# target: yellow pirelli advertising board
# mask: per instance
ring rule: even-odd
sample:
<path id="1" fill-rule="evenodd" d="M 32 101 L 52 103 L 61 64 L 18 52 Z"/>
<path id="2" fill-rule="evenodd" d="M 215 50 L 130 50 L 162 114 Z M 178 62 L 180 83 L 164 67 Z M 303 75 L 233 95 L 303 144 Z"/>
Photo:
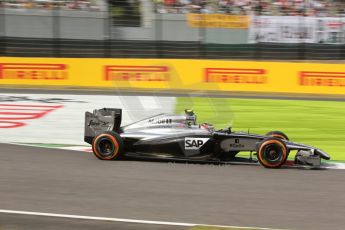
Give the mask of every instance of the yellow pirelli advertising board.
<path id="1" fill-rule="evenodd" d="M 340 94 L 345 95 L 345 65 L 341 64 L 297 63 L 271 62 L 237 61 L 231 61 L 172 59 L 96 59 L 50 58 L 12 58 L 2 57 L 0 61 L 0 85 L 54 86 L 98 88 L 118 88 L 174 90 L 213 91 L 275 92 L 284 93 L 331 94 Z"/>
<path id="2" fill-rule="evenodd" d="M 215 14 L 204 14 L 188 13 L 187 16 L 187 22 L 189 27 L 196 28 L 217 28 L 238 29 L 245 29 L 249 28 L 249 16 L 245 15 L 237 15 Z"/>

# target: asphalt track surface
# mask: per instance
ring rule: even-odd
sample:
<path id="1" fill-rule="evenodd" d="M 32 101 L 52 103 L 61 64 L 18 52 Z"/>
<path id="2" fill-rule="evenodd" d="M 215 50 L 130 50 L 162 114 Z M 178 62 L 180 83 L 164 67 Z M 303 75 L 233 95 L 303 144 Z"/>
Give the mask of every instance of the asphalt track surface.
<path id="1" fill-rule="evenodd" d="M 89 153 L 0 144 L 0 209 L 108 217 L 208 224 L 249 226 L 296 229 L 344 229 L 345 189 L 343 170 L 313 170 L 291 169 L 269 170 L 254 166 L 225 166 L 126 161 L 116 162 L 104 162 L 98 160 Z M 0 230 L 43 229 L 151 229 L 155 230 L 186 229 L 185 227 L 98 221 L 22 215 L 0 213 Z M 331 96 L 327 97 L 315 95 L 285 95 L 238 93 L 213 94 L 177 92 L 154 92 L 155 95 L 165 96 L 195 96 L 286 99 L 329 100 L 345 101 L 345 97 Z M 48 90 L 0 88 L 1 93 L 37 93 L 123 95 L 148 95 L 152 96 L 152 92 L 130 92 L 86 90 L 66 90 L 52 89 Z"/>
<path id="2" fill-rule="evenodd" d="M 225 225 L 249 226 L 296 229 L 344 229 L 345 191 L 344 170 L 322 170 L 288 169 L 271 170 L 256 166 L 248 166 L 232 165 L 224 166 L 176 163 L 125 161 L 110 162 L 97 160 L 91 153 L 64 150 L 0 144 L 0 209 L 93 216 L 178 222 Z M 186 229 L 178 226 L 143 225 L 124 223 L 104 223 L 99 221 L 75 220 L 47 217 L 37 217 L 8 214 L 0 214 L 0 229 L 147 229 Z"/>
<path id="3" fill-rule="evenodd" d="M 155 225 L 147 225 L 131 223 L 117 222 L 102 221 L 88 220 L 70 219 L 55 217 L 45 217 L 25 215 L 7 214 L 0 214 L 0 229 L 3 230 L 61 230 L 69 229 L 74 230 L 116 230 L 114 229 L 128 230 L 184 230 L 188 228 L 177 226 Z"/>

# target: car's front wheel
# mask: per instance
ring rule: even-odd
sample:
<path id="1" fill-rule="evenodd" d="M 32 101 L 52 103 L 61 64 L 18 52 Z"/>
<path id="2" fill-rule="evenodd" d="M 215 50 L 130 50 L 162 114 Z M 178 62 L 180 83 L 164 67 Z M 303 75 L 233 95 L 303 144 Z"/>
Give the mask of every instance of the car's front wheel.
<path id="1" fill-rule="evenodd" d="M 94 154 L 98 159 L 103 160 L 114 160 L 119 159 L 122 157 L 123 153 L 123 142 L 121 138 L 117 133 L 113 132 L 105 132 L 96 136 L 93 140 L 92 145 L 92 149 Z"/>
<path id="2" fill-rule="evenodd" d="M 260 163 L 262 165 L 267 168 L 278 168 L 282 166 L 286 161 L 288 156 L 288 151 L 285 144 L 281 139 L 273 137 L 269 137 L 269 138 L 264 139 L 259 146 L 257 150 L 257 156 Z"/>

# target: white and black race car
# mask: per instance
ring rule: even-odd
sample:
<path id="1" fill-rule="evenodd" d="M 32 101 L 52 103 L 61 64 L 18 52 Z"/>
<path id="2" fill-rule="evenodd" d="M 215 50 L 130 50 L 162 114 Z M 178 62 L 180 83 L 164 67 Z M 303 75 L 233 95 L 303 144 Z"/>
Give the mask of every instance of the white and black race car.
<path id="1" fill-rule="evenodd" d="M 85 112 L 85 133 L 84 138 L 85 142 L 91 144 L 94 155 L 101 160 L 115 160 L 127 158 L 150 159 L 176 161 L 210 162 L 219 163 L 249 163 L 256 164 L 258 162 L 265 167 L 270 168 L 278 168 L 285 164 L 289 155 L 292 151 L 296 152 L 294 164 L 307 165 L 313 167 L 319 167 L 321 164 L 321 159 L 329 160 L 330 158 L 328 154 L 320 149 L 310 146 L 289 141 L 288 137 L 283 133 L 279 131 L 274 131 L 270 132 L 265 135 L 260 135 L 243 132 L 232 132 L 230 128 L 219 130 L 215 130 L 213 126 L 207 123 L 199 124 L 196 123 L 196 116 L 192 110 L 185 110 L 185 113 L 181 115 L 167 114 L 161 114 L 141 120 L 125 126 L 121 127 L 122 109 L 107 108 L 98 110 L 94 110 L 93 113 Z M 250 152 L 249 156 L 246 158 L 235 156 L 240 152 Z"/>

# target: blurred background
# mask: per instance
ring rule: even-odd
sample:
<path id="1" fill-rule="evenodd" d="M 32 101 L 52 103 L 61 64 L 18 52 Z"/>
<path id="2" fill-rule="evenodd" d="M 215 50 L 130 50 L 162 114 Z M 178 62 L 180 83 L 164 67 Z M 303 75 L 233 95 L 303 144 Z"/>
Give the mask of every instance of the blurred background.
<path id="1" fill-rule="evenodd" d="M 168 58 L 221 59 L 318 60 L 343 60 L 345 56 L 345 0 L 339 0 L 115 0 L 111 1 L 101 0 L 1 0 L 0 5 L 0 56 L 88 57 L 135 57 Z"/>

